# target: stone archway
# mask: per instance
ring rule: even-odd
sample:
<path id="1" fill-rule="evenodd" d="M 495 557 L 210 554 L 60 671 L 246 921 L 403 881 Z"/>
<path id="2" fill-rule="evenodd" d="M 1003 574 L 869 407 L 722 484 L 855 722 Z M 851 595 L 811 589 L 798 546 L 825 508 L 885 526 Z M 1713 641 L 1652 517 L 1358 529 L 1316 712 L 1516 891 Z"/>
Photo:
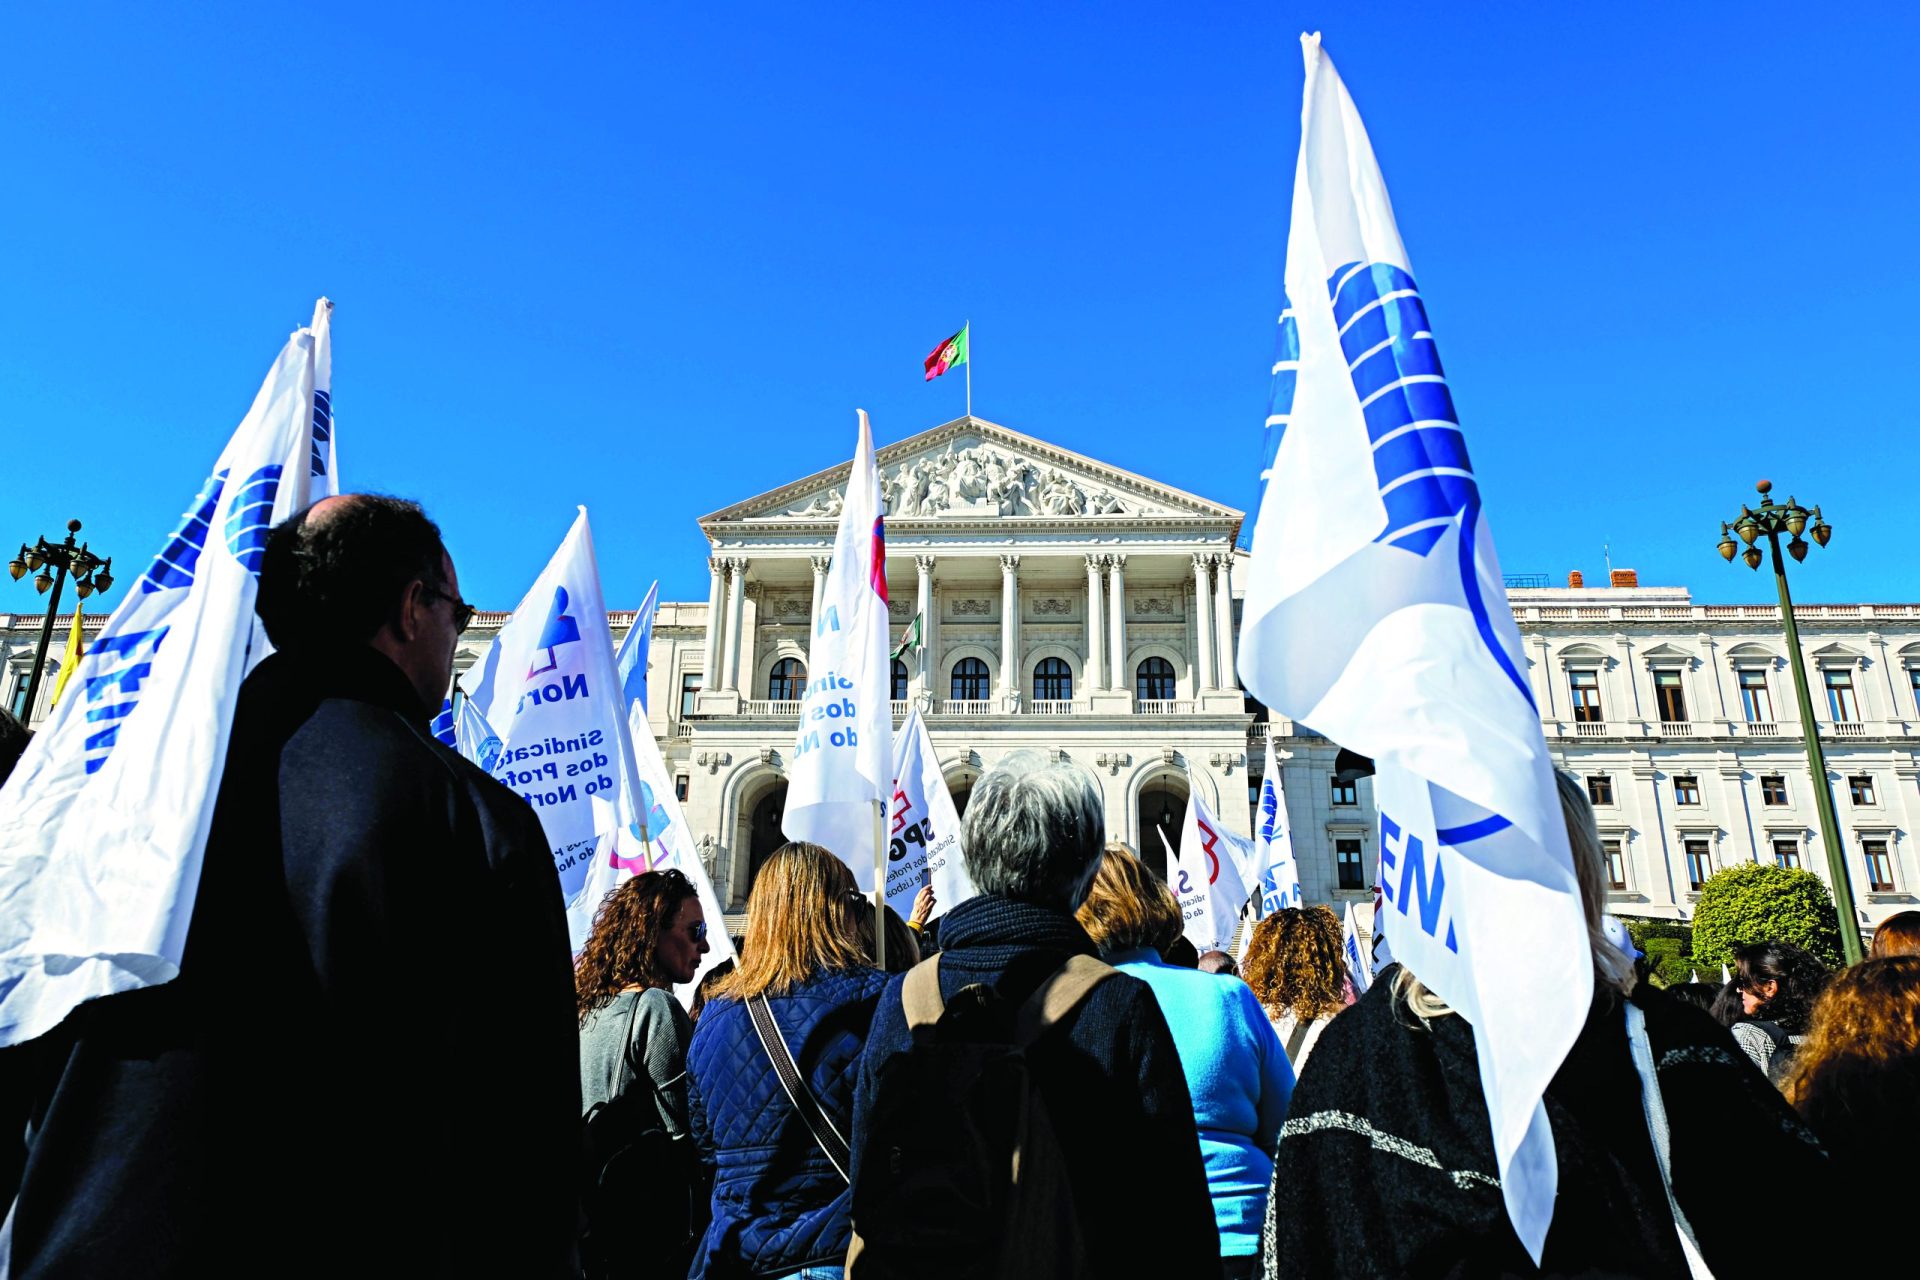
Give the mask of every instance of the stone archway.
<path id="1" fill-rule="evenodd" d="M 748 861 L 747 881 L 742 899 L 750 892 L 754 880 L 767 859 L 788 841 L 781 828 L 788 789 L 787 781 L 781 779 L 767 790 L 754 804 L 749 814 L 747 835 Z"/>
<path id="2" fill-rule="evenodd" d="M 1166 771 L 1144 781 L 1137 792 L 1135 819 L 1138 836 L 1136 847 L 1139 856 L 1164 879 L 1168 872 L 1166 849 L 1179 850 L 1189 793 L 1186 781 L 1178 772 Z M 1164 845 L 1156 829 L 1165 833 Z"/>

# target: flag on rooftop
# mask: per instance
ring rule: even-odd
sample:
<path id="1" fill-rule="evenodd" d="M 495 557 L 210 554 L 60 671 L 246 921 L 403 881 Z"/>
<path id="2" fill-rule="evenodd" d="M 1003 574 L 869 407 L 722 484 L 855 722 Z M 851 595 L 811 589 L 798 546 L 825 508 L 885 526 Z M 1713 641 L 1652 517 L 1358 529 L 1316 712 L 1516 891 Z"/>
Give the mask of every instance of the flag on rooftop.
<path id="1" fill-rule="evenodd" d="M 78 695 L 59 702 L 0 791 L 0 892 L 10 923 L 0 944 L 0 1045 L 18 1044 L 54 1027 L 82 1001 L 168 981 L 178 973 L 241 682 L 269 649 L 253 608 L 269 529 L 309 503 L 316 334 L 303 327 L 286 341 L 247 412 L 152 563 L 126 594 L 75 669 Z"/>
<path id="2" fill-rule="evenodd" d="M 924 360 L 925 381 L 930 381 L 955 367 L 968 363 L 969 324 L 936 347 Z"/>
<path id="3" fill-rule="evenodd" d="M 1506 1209 L 1520 1241 L 1537 1262 L 1553 1214 L 1558 1174 L 1542 1094 L 1583 1025 L 1593 981 L 1586 928 L 1552 771 L 1482 503 L 1427 315 L 1365 128 L 1317 35 L 1302 36 L 1305 78 L 1280 331 L 1238 661 L 1245 686 L 1266 705 L 1375 760 L 1383 923 L 1398 958 L 1473 1026 Z"/>

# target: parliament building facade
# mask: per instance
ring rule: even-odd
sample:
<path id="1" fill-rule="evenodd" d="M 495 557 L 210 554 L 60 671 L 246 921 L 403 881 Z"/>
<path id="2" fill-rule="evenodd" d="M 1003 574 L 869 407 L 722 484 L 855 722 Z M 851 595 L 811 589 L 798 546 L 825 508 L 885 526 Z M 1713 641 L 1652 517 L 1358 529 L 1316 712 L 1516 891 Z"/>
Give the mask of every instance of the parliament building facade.
<path id="1" fill-rule="evenodd" d="M 955 799 L 963 806 L 975 779 L 1011 750 L 1035 749 L 1083 764 L 1102 790 L 1108 834 L 1161 866 L 1195 788 L 1227 824 L 1249 832 L 1269 739 L 1279 764 L 1308 901 L 1371 903 L 1377 843 L 1369 780 L 1327 739 L 1256 704 L 1238 685 L 1233 658 L 1247 558 L 1235 545 L 1244 513 L 969 416 L 879 450 L 895 643 L 922 617 L 921 643 L 893 664 L 895 717 L 919 707 Z M 1535 698 L 1555 763 L 1585 779 L 1607 850 L 1614 913 L 1685 920 L 1707 875 L 1740 861 L 1778 862 L 1829 875 L 1777 606 L 1694 604 L 1683 587 L 1644 587 L 1623 571 L 1606 585 L 1509 584 Z M 721 902 L 738 912 L 759 863 L 778 845 L 791 745 L 808 673 L 808 639 L 826 573 L 848 468 L 842 464 L 701 519 L 711 551 L 707 599 L 658 606 L 649 663 L 650 718 Z M 1862 925 L 1920 903 L 1920 605 L 1829 603 L 1795 610 Z M 46 713 L 22 701 L 40 619 L 0 613 L 0 686 L 17 712 Z M 475 662 L 507 615 L 482 612 L 462 639 L 457 667 Z M 611 615 L 617 639 L 632 615 Z"/>

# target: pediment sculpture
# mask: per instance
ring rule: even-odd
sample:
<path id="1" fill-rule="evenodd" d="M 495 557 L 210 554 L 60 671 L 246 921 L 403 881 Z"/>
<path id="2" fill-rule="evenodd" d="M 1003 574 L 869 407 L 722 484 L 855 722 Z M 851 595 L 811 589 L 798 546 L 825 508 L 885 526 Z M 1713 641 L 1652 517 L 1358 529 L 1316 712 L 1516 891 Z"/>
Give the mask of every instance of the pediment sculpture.
<path id="1" fill-rule="evenodd" d="M 896 519 L 936 519 L 948 516 L 973 517 L 1043 516 L 1048 517 L 1130 515 L 1126 502 L 1112 490 L 975 441 L 963 446 L 957 440 L 940 452 L 905 460 L 880 469 L 880 482 L 883 514 Z M 813 495 L 808 501 L 779 514 L 787 518 L 814 519 L 838 518 L 844 504 L 842 487 Z"/>

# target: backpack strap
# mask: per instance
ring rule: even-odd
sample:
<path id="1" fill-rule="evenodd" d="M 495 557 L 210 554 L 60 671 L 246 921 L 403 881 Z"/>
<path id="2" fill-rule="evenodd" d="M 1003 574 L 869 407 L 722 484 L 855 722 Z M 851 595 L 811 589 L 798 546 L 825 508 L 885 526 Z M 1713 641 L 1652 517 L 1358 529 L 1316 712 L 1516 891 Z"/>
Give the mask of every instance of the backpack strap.
<path id="1" fill-rule="evenodd" d="M 762 1047 L 790 1101 L 810 1132 L 816 1144 L 843 1179 L 850 1184 L 850 1146 L 827 1114 L 798 1070 L 766 999 L 763 995 L 749 998 L 744 1001 Z"/>
<path id="2" fill-rule="evenodd" d="M 1313 1022 L 1296 1016 L 1295 1026 L 1290 1033 L 1285 1046 L 1285 1050 L 1290 1063 L 1296 1067 L 1300 1053 L 1313 1027 Z"/>
<path id="3" fill-rule="evenodd" d="M 936 954 L 928 959 L 917 964 L 907 973 L 902 985 L 902 1002 L 909 1032 L 914 1033 L 937 1023 L 945 1011 L 945 1003 L 940 990 L 938 972 L 940 953 Z"/>
<path id="4" fill-rule="evenodd" d="M 1100 983 L 1118 972 L 1092 955 L 1079 954 L 1073 956 L 1040 985 L 1021 1007 L 1014 1023 L 1013 1046 L 1024 1048 L 1074 1011 Z"/>

